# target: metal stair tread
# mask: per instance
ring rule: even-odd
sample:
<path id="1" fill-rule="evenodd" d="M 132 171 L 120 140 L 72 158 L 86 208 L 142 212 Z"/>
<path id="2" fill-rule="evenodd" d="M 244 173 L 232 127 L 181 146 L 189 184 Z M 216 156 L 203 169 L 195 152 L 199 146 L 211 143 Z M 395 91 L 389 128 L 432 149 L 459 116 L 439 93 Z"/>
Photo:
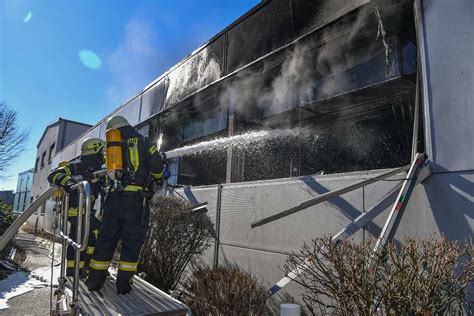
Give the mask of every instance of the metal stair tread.
<path id="1" fill-rule="evenodd" d="M 123 295 L 116 295 L 115 276 L 108 277 L 104 285 L 100 291 L 94 292 L 90 292 L 82 280 L 79 285 L 79 303 L 81 304 L 82 314 L 87 315 L 180 315 L 184 315 L 188 313 L 187 306 L 175 300 L 168 295 L 138 277 L 134 277 L 132 285 L 133 289 L 130 293 Z M 68 284 L 72 286 L 72 277 L 68 277 Z"/>

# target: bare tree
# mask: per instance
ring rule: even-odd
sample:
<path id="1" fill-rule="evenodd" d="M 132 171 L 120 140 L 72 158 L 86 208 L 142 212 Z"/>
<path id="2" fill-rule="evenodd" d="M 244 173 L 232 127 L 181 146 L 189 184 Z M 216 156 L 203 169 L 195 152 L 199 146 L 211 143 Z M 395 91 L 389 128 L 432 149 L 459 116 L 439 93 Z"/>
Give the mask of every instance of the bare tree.
<path id="1" fill-rule="evenodd" d="M 190 203 L 182 199 L 171 196 L 160 196 L 156 195 L 152 200 L 150 204 L 150 225 L 145 242 L 142 248 L 141 257 L 141 263 L 139 267 L 139 272 L 145 272 L 145 279 L 165 292 L 175 289 L 177 285 L 181 280 L 187 266 L 190 261 L 202 254 L 210 245 L 214 232 L 213 225 L 208 215 L 193 211 Z"/>
<path id="2" fill-rule="evenodd" d="M 373 253 L 373 243 L 369 241 L 354 244 L 349 241 L 334 243 L 328 238 L 314 240 L 303 247 L 299 255 L 289 256 L 285 269 L 290 270 L 302 265 L 305 258 L 312 258 L 310 265 L 305 265 L 304 272 L 296 281 L 303 287 L 303 298 L 307 307 L 313 314 L 358 315 L 423 315 L 460 314 L 464 304 L 468 304 L 467 288 L 474 278 L 474 253 L 472 241 L 466 241 L 462 247 L 458 242 L 441 239 L 408 239 L 398 248 L 389 243 L 382 254 Z"/>
<path id="3" fill-rule="evenodd" d="M 5 178 L 5 172 L 14 162 L 25 148 L 29 134 L 29 130 L 21 130 L 18 124 L 17 112 L 9 107 L 4 101 L 0 101 L 0 178 Z"/>

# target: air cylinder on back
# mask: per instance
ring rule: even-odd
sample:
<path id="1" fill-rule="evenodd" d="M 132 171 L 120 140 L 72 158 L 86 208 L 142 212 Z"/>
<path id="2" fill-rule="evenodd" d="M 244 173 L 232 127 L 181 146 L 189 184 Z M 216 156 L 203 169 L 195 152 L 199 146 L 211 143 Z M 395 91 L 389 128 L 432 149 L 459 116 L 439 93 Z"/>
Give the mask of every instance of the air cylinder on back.
<path id="1" fill-rule="evenodd" d="M 106 131 L 106 158 L 107 172 L 109 177 L 113 180 L 119 180 L 122 174 L 123 168 L 122 152 L 121 133 L 118 129 L 110 129 Z"/>

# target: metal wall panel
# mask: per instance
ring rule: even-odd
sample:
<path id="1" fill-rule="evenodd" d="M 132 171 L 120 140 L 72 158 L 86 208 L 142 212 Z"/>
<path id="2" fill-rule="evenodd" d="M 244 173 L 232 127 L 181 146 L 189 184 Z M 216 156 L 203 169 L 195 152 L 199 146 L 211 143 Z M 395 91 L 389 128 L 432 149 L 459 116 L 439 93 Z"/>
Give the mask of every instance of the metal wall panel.
<path id="1" fill-rule="evenodd" d="M 219 260 L 221 265 L 225 265 L 227 263 L 236 264 L 241 268 L 259 279 L 268 290 L 273 284 L 281 279 L 284 275 L 284 265 L 287 255 L 256 250 L 227 246 L 222 246 L 220 252 Z M 296 283 L 292 282 L 281 291 L 278 294 L 282 296 L 287 296 L 294 297 L 301 305 L 303 303 L 299 296 L 301 291 L 299 287 Z M 272 299 L 277 300 L 276 296 Z M 287 298 L 285 302 L 289 302 Z"/>
<path id="2" fill-rule="evenodd" d="M 301 180 L 285 180 L 264 182 L 252 184 L 232 185 L 224 185 L 222 203 L 221 228 L 221 241 L 226 244 L 285 253 L 296 251 L 302 246 L 303 242 L 319 237 L 336 233 L 350 222 L 349 217 L 356 218 L 362 211 L 362 189 L 356 190 L 341 196 L 330 201 L 304 210 L 260 227 L 251 229 L 250 224 L 257 220 L 285 210 L 325 192 L 357 182 L 361 178 L 355 177 L 348 177 L 344 178 L 320 176 L 316 178 L 310 177 L 305 177 Z"/>
<path id="3" fill-rule="evenodd" d="M 291 41 L 294 37 L 294 33 L 291 12 L 291 3 L 287 0 L 275 0 L 268 3 L 251 15 L 233 27 L 228 31 L 227 62 L 226 73 L 231 72 L 239 67 L 247 64 L 258 58 Z"/>
<path id="4" fill-rule="evenodd" d="M 168 89 L 169 85 L 169 81 L 168 77 L 164 77 L 150 88 L 142 94 L 142 102 L 140 116 L 140 121 L 144 121 L 150 116 L 163 110 Z"/>
<path id="5" fill-rule="evenodd" d="M 440 172 L 470 170 L 474 170 L 474 105 L 474 64 L 472 60 L 474 53 L 474 22 L 474 4 L 473 0 L 445 1 L 433 1 L 424 0 L 416 2 L 421 4 L 421 15 L 419 34 L 421 41 L 420 51 L 422 60 L 422 68 L 424 88 L 423 94 L 425 107 L 425 114 L 426 142 L 429 159 L 435 163 L 434 170 Z"/>
<path id="6" fill-rule="evenodd" d="M 176 104 L 191 94 L 209 84 L 220 78 L 222 74 L 223 60 L 222 61 L 223 43 L 222 36 L 192 56 L 180 65 L 175 68 L 168 74 L 169 82 L 165 104 L 166 107 Z"/>
<path id="7" fill-rule="evenodd" d="M 350 1 L 344 0 L 324 0 L 320 1 L 308 0 L 291 0 L 292 6 L 293 17 L 295 31 L 297 36 L 301 35 L 315 28 L 320 27 L 337 18 L 342 16 L 355 9 L 369 2 L 369 0 L 354 0 Z"/>
<path id="8" fill-rule="evenodd" d="M 406 238 L 413 237 L 430 237 L 428 236 L 440 237 L 443 235 L 452 240 L 458 240 L 462 241 L 474 235 L 474 171 L 461 172 L 437 174 L 433 174 L 423 183 L 416 186 L 410 199 L 396 235 L 396 239 L 400 241 Z M 373 221 L 382 227 L 388 215 L 388 210 Z"/>
<path id="9" fill-rule="evenodd" d="M 193 204 L 197 204 L 207 202 L 207 206 L 208 212 L 206 213 L 211 219 L 215 226 L 216 213 L 217 203 L 217 186 L 207 186 L 205 187 L 198 187 L 194 188 L 188 187 L 172 190 L 171 193 L 172 194 L 179 197 L 184 198 L 189 201 Z"/>
<path id="10" fill-rule="evenodd" d="M 140 108 L 141 100 L 141 96 L 138 96 L 138 97 L 132 100 L 115 113 L 114 112 L 113 116 L 119 115 L 125 117 L 130 124 L 131 126 L 135 125 L 139 122 Z"/>

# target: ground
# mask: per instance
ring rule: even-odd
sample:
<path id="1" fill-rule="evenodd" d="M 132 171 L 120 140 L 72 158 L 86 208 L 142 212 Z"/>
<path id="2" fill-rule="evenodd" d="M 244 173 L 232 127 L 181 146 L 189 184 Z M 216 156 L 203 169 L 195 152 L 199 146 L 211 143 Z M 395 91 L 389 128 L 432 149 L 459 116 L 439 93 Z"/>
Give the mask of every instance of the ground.
<path id="1" fill-rule="evenodd" d="M 42 274 L 45 278 L 50 275 L 51 267 L 50 249 L 52 249 L 52 241 L 39 237 L 33 235 L 24 231 L 20 231 L 14 241 L 17 246 L 25 249 L 27 258 L 21 267 L 30 272 L 42 267 Z M 44 286 L 45 282 L 43 284 L 31 291 L 9 299 L 8 302 L 9 308 L 0 310 L 0 315 L 50 315 L 50 296 L 51 286 Z M 56 245 L 55 257 L 60 259 L 60 246 Z"/>

